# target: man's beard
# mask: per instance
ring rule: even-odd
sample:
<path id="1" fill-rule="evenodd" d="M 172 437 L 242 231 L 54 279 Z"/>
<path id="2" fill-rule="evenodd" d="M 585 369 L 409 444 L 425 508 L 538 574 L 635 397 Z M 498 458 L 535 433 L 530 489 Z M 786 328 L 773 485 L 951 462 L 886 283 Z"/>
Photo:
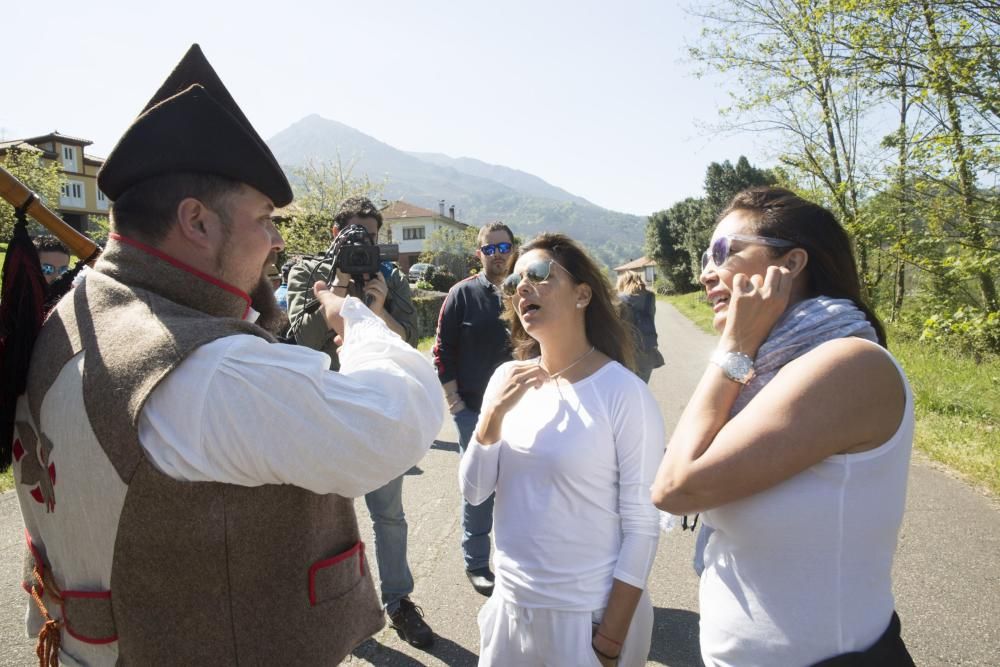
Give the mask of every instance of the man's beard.
<path id="1" fill-rule="evenodd" d="M 287 331 L 289 324 L 288 316 L 278 305 L 269 279 L 264 274 L 257 285 L 250 293 L 251 305 L 259 314 L 256 324 L 276 336 L 280 336 Z"/>
<path id="2" fill-rule="evenodd" d="M 486 275 L 487 279 L 494 283 L 506 278 L 509 272 L 510 261 L 506 261 L 501 265 L 497 267 L 491 258 L 486 264 Z"/>

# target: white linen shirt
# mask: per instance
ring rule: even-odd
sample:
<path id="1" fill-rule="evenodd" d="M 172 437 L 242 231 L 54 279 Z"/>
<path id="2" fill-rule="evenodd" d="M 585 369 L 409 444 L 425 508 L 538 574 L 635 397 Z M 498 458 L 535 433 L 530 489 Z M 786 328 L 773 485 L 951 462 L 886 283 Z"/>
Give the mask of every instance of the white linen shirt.
<path id="1" fill-rule="evenodd" d="M 240 485 L 291 484 L 320 494 L 335 493 L 347 497 L 361 496 L 400 476 L 422 458 L 440 430 L 444 412 L 440 383 L 428 359 L 401 339 L 356 298 L 347 298 L 340 312 L 346 322 L 340 372 L 330 371 L 328 355 L 300 346 L 272 344 L 254 335 L 235 335 L 221 338 L 197 348 L 154 389 L 139 415 L 139 440 L 154 465 L 170 478 L 186 481 L 214 481 Z"/>
<path id="2" fill-rule="evenodd" d="M 659 534 L 659 517 L 649 493 L 665 444 L 665 427 L 657 405 L 646 384 L 617 362 L 609 362 L 586 378 L 575 383 L 551 382 L 528 390 L 503 419 L 500 442 L 483 447 L 474 436 L 461 461 L 459 480 L 466 501 L 479 505 L 495 491 L 495 516 L 497 589 L 505 600 L 521 607 L 589 611 L 605 608 L 614 579 L 644 590 L 655 557 Z M 485 392 L 484 405 L 488 405 L 516 362 L 510 362 L 497 368 Z"/>

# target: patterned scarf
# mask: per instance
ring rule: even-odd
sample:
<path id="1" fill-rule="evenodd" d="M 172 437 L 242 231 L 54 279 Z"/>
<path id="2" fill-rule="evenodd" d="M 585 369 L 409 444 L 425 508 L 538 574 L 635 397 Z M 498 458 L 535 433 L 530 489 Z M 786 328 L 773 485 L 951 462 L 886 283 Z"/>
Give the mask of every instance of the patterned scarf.
<path id="1" fill-rule="evenodd" d="M 775 376 L 783 366 L 825 342 L 839 338 L 857 337 L 878 343 L 875 330 L 866 318 L 865 314 L 850 300 L 820 296 L 799 302 L 786 310 L 758 351 L 755 362 L 755 376 L 741 390 L 731 411 L 731 417 L 739 413 Z"/>
<path id="2" fill-rule="evenodd" d="M 820 296 L 796 303 L 785 312 L 772 329 L 768 337 L 759 349 L 754 363 L 755 375 L 741 390 L 730 412 L 730 418 L 739 413 L 775 376 L 785 365 L 820 345 L 831 340 L 848 337 L 857 337 L 878 343 L 877 334 L 864 313 L 850 300 Z M 710 532 L 703 525 L 696 548 L 696 571 L 700 574 L 699 556 Z M 666 513 L 661 513 L 661 528 L 668 533 L 676 524 L 675 517 Z M 683 528 L 694 530 L 698 522 L 698 514 L 689 522 L 688 517 L 684 517 Z"/>

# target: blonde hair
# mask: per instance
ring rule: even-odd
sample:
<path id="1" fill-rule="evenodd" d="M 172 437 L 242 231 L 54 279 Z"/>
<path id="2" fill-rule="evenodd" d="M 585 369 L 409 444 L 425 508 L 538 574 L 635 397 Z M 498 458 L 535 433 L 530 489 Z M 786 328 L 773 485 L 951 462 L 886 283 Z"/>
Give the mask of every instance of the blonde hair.
<path id="1" fill-rule="evenodd" d="M 626 272 L 618 277 L 616 287 L 618 292 L 632 295 L 639 294 L 646 290 L 646 285 L 642 278 L 637 274 L 632 272 Z"/>

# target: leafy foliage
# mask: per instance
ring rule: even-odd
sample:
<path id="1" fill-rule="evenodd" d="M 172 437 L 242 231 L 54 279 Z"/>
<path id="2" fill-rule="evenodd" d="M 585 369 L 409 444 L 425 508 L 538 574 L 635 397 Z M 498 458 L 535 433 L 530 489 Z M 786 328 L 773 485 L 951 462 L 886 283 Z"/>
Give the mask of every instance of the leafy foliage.
<path id="1" fill-rule="evenodd" d="M 468 227 L 461 230 L 448 227 L 438 227 L 425 239 L 424 250 L 419 257 L 420 261 L 432 264 L 436 267 L 434 274 L 443 271 L 451 275 L 453 284 L 457 280 L 456 276 L 464 277 L 478 270 L 479 262 L 475 255 L 478 229 Z"/>
<path id="2" fill-rule="evenodd" d="M 723 129 L 766 133 L 781 168 L 774 177 L 834 211 L 854 240 L 863 284 L 871 301 L 893 322 L 928 322 L 925 340 L 974 340 L 969 349 L 1000 348 L 990 332 L 990 314 L 1000 311 L 996 282 L 1000 261 L 1000 131 L 1000 21 L 994 4 L 970 0 L 887 0 L 878 3 L 853 0 L 718 0 L 698 5 L 706 27 L 691 54 L 705 72 L 716 71 L 737 82 L 731 105 L 722 114 Z"/>
<path id="3" fill-rule="evenodd" d="M 668 209 L 652 214 L 647 224 L 647 255 L 657 262 L 666 285 L 666 293 L 684 293 L 697 288 L 701 254 L 708 246 L 717 217 L 735 194 L 749 187 L 776 184 L 778 179 L 773 172 L 753 167 L 744 156 L 740 156 L 735 166 L 728 161 L 710 164 L 706 171 L 704 197 L 686 199 L 676 203 Z"/>
<path id="4" fill-rule="evenodd" d="M 0 165 L 39 196 L 42 202 L 51 209 L 57 209 L 61 188 L 64 180 L 58 162 L 44 163 L 37 152 L 12 147 L 0 159 Z M 16 218 L 13 206 L 8 206 L 4 201 L 0 206 L 0 239 L 10 239 Z M 46 233 L 36 223 L 32 223 L 33 227 L 29 230 L 32 235 Z"/>
<path id="5" fill-rule="evenodd" d="M 287 255 L 298 254 L 309 255 L 323 253 L 330 244 L 333 219 L 340 202 L 350 197 L 362 196 L 378 202 L 384 189 L 384 183 L 373 182 L 366 176 L 354 177 L 351 164 L 345 165 L 339 160 L 332 163 L 310 163 L 303 167 L 293 169 L 290 178 L 295 196 L 295 202 L 276 214 L 276 224 L 285 241 Z"/>

